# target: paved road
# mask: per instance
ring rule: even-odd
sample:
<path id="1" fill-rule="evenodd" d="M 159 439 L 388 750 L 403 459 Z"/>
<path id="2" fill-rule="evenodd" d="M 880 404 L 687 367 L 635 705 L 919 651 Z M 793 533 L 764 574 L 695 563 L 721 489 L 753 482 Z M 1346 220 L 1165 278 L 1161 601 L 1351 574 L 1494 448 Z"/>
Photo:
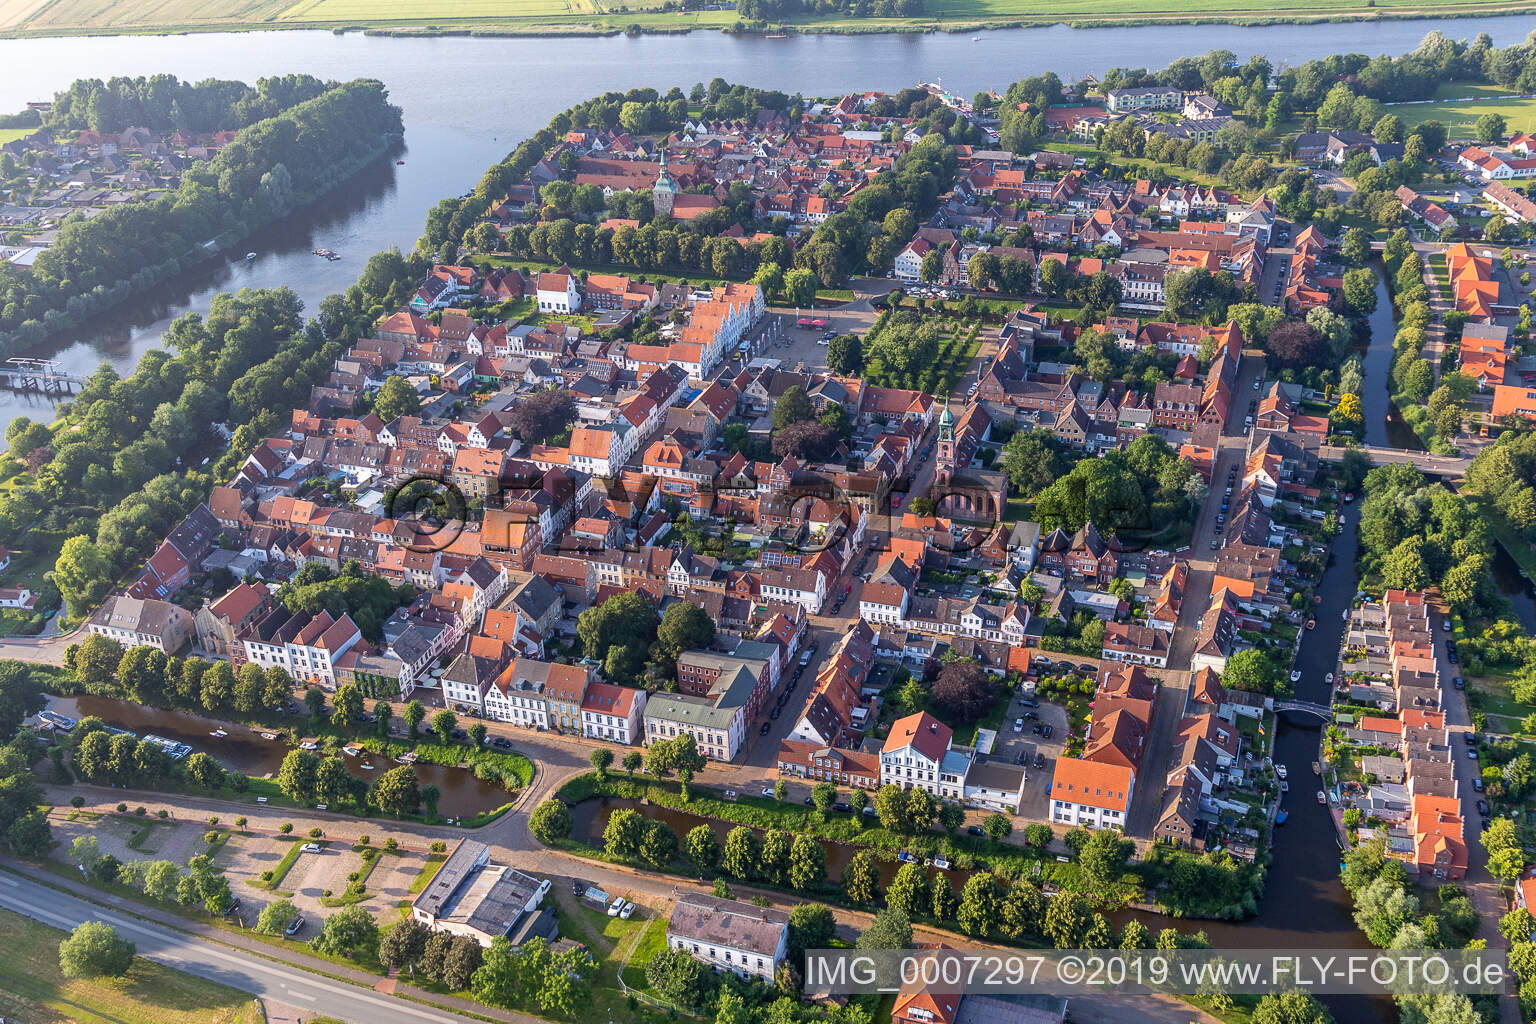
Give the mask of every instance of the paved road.
<path id="1" fill-rule="evenodd" d="M 463 1019 L 458 1014 L 402 1000 L 276 962 L 125 913 L 103 908 L 14 874 L 0 873 L 0 906 L 66 931 L 87 920 L 103 921 L 137 944 L 138 954 L 187 973 L 312 1012 L 362 1024 L 456 1024 Z"/>

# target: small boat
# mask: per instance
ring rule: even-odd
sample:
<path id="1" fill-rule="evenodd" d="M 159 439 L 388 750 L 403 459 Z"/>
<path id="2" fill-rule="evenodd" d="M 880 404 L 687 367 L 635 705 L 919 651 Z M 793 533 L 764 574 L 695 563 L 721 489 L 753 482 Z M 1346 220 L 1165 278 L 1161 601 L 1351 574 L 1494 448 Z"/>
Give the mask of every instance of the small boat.
<path id="1" fill-rule="evenodd" d="M 270 741 L 277 739 L 277 735 L 269 732 L 263 732 L 260 734 L 262 739 Z"/>
<path id="2" fill-rule="evenodd" d="M 974 42 L 979 42 L 981 41 L 981 37 L 979 36 L 974 36 L 972 40 Z"/>
<path id="3" fill-rule="evenodd" d="M 1325 683 L 1332 684 L 1334 680 L 1334 673 L 1330 672 L 1325 675 Z"/>
<path id="4" fill-rule="evenodd" d="M 248 252 L 244 258 L 246 262 L 253 261 L 257 258 L 257 253 L 253 252 Z"/>
<path id="5" fill-rule="evenodd" d="M 1276 827 L 1284 825 L 1288 817 L 1288 812 L 1282 809 L 1277 812 L 1275 820 Z"/>
<path id="6" fill-rule="evenodd" d="M 352 757 L 356 757 L 360 755 L 362 748 L 355 744 L 350 744 L 343 747 L 342 752 L 346 755 Z"/>
<path id="7" fill-rule="evenodd" d="M 933 859 L 932 864 L 937 868 L 944 870 L 948 870 L 950 867 L 950 862 L 945 857 L 937 857 Z"/>
<path id="8" fill-rule="evenodd" d="M 1280 781 L 1280 791 L 1283 793 L 1288 793 L 1289 789 L 1288 782 L 1284 781 Z"/>
<path id="9" fill-rule="evenodd" d="M 210 735 L 217 738 L 223 738 L 229 734 L 221 728 L 210 732 Z"/>
<path id="10" fill-rule="evenodd" d="M 898 861 L 904 863 L 918 863 L 920 859 L 903 849 L 898 854 Z"/>
<path id="11" fill-rule="evenodd" d="M 1294 683 L 1300 681 L 1302 673 L 1298 670 L 1293 670 L 1290 674 L 1290 681 Z"/>
<path id="12" fill-rule="evenodd" d="M 405 161 L 402 159 L 396 161 L 397 166 L 401 166 L 405 165 Z"/>
<path id="13" fill-rule="evenodd" d="M 1311 767 L 1315 775 L 1321 776 L 1321 766 L 1319 761 L 1314 760 L 1311 764 Z"/>
<path id="14" fill-rule="evenodd" d="M 396 762 L 402 764 L 414 764 L 418 759 L 418 755 L 413 751 L 400 755 L 395 758 Z"/>
<path id="15" fill-rule="evenodd" d="M 1326 794 L 1323 790 L 1319 790 L 1316 794 L 1317 802 L 1321 805 L 1325 805 L 1328 803 Z"/>
<path id="16" fill-rule="evenodd" d="M 360 766 L 362 769 L 371 771 L 375 770 L 375 766 L 367 762 L 363 762 Z"/>
<path id="17" fill-rule="evenodd" d="M 1311 630 L 1315 628 L 1316 622 L 1315 618 L 1310 618 L 1305 622 L 1305 627 L 1307 630 Z"/>

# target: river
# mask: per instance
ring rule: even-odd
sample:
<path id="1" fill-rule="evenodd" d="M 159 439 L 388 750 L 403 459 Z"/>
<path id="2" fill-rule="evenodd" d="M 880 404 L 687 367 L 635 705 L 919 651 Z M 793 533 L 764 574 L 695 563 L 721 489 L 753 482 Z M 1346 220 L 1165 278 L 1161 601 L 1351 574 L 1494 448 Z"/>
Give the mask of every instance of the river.
<path id="1" fill-rule="evenodd" d="M 259 253 L 255 261 L 212 266 L 120 308 L 93 325 L 57 337 L 35 354 L 58 358 L 69 372 L 88 375 L 103 359 L 128 372 L 177 314 L 206 308 L 217 290 L 285 285 L 295 289 L 312 312 L 321 298 L 352 283 L 369 254 L 392 246 L 411 247 L 433 202 L 471 189 L 483 171 L 560 110 L 601 92 L 649 85 L 662 89 L 713 78 L 817 95 L 872 89 L 894 90 L 928 79 L 964 96 L 1049 70 L 1070 79 L 1118 64 L 1162 65 L 1178 56 L 1226 47 L 1241 60 L 1262 52 L 1279 68 L 1336 52 L 1405 53 L 1432 29 L 1460 39 L 1488 31 L 1497 46 L 1521 41 L 1530 29 L 1529 18 L 1507 17 L 1259 26 L 1203 25 L 1075 29 L 1060 25 L 982 33 L 978 41 L 961 34 L 759 37 L 707 32 L 662 36 L 586 38 L 390 38 L 314 31 L 0 40 L 0 111 L 14 111 L 30 100 L 46 99 L 78 77 L 171 73 L 188 80 L 216 77 L 253 81 L 260 76 L 304 72 L 339 80 L 365 76 L 382 79 L 406 115 L 404 165 L 384 162 L 333 196 L 239 246 Z M 18 415 L 48 416 L 47 401 L 0 392 L 0 428 Z M 316 246 L 337 250 L 344 259 L 330 264 L 310 254 Z"/>

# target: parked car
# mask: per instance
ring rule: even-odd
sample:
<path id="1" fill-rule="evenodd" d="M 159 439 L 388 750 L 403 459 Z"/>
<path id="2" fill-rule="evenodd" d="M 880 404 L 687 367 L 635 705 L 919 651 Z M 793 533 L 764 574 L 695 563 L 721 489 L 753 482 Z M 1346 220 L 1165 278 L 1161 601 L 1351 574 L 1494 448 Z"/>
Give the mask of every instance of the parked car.
<path id="1" fill-rule="evenodd" d="M 972 835 L 981 836 L 985 835 L 984 830 L 979 826 L 971 825 L 967 827 L 967 833 Z"/>
<path id="2" fill-rule="evenodd" d="M 764 797 L 774 797 L 774 790 L 770 787 L 763 787 L 760 794 Z"/>
<path id="3" fill-rule="evenodd" d="M 291 937 L 295 935 L 303 928 L 305 921 L 302 915 L 294 918 L 284 930 L 286 936 Z"/>
<path id="4" fill-rule="evenodd" d="M 1483 816 L 1488 816 L 1490 812 L 1489 806 L 1485 800 L 1479 799 L 1476 804 L 1477 809 L 1479 814 Z"/>
<path id="5" fill-rule="evenodd" d="M 1020 733 L 1023 731 L 1024 719 L 1021 717 L 1015 719 L 1013 729 L 1015 733 Z"/>
<path id="6" fill-rule="evenodd" d="M 504 737 L 496 737 L 491 740 L 492 745 L 501 749 L 511 749 L 512 745 L 510 741 Z"/>
<path id="7" fill-rule="evenodd" d="M 625 900 L 625 906 L 620 912 L 619 917 L 624 920 L 628 920 L 632 915 L 636 908 L 635 904 Z"/>
<path id="8" fill-rule="evenodd" d="M 764 722 L 760 730 L 760 735 L 767 735 L 771 728 L 771 722 Z"/>
<path id="9" fill-rule="evenodd" d="M 1046 739 L 1050 739 L 1054 730 L 1051 725 L 1045 724 L 1043 727 L 1042 736 Z"/>
<path id="10" fill-rule="evenodd" d="M 1456 690 L 1465 690 L 1465 681 L 1462 677 L 1458 676 L 1453 679 L 1453 685 Z"/>
<path id="11" fill-rule="evenodd" d="M 832 808 L 836 811 L 846 813 L 851 813 L 852 809 L 851 805 L 845 802 L 835 802 Z"/>
<path id="12" fill-rule="evenodd" d="M 301 852 L 319 853 L 322 849 L 317 843 L 306 843 L 301 846 Z"/>
<path id="13" fill-rule="evenodd" d="M 1480 793 L 1484 791 L 1485 787 L 1483 780 L 1479 777 L 1473 779 L 1472 785 L 1474 790 L 1475 791 Z"/>
<path id="14" fill-rule="evenodd" d="M 1034 757 L 1032 764 L 1032 767 L 1036 770 L 1042 770 L 1045 766 L 1045 759 L 1043 754 L 1037 752 Z"/>

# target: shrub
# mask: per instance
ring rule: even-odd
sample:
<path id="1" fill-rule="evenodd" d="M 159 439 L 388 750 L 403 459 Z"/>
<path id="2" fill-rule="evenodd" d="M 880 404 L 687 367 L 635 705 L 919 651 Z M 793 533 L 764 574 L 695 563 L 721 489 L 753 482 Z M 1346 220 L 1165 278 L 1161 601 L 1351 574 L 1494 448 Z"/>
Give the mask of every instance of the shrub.
<path id="1" fill-rule="evenodd" d="M 147 808 L 140 806 L 134 809 L 134 814 L 137 816 L 145 816 L 147 813 Z M 160 816 L 164 817 L 166 812 L 161 811 Z"/>
<path id="2" fill-rule="evenodd" d="M 328 898 L 332 897 L 333 893 L 332 889 L 324 889 L 322 895 L 323 897 Z"/>
<path id="3" fill-rule="evenodd" d="M 209 825 L 213 826 L 218 824 L 219 820 L 218 816 L 210 816 L 207 820 Z"/>
<path id="4" fill-rule="evenodd" d="M 432 843 L 430 847 L 431 852 L 436 853 L 442 853 L 446 851 L 446 841 L 438 840 Z"/>
<path id="5" fill-rule="evenodd" d="M 370 844 L 371 839 L 369 835 L 365 834 L 358 836 L 357 845 L 366 846 Z"/>
<path id="6" fill-rule="evenodd" d="M 72 807 L 79 808 L 83 807 L 85 802 L 84 798 L 81 796 L 74 796 L 70 802 Z"/>
<path id="7" fill-rule="evenodd" d="M 211 829 L 204 834 L 204 842 L 210 845 L 216 843 L 219 839 L 220 833 L 216 830 Z"/>
<path id="8" fill-rule="evenodd" d="M 248 819 L 244 816 L 240 816 L 235 819 L 234 823 L 237 828 L 243 828 L 247 825 Z"/>
<path id="9" fill-rule="evenodd" d="M 157 817 L 162 820 L 166 820 L 169 816 L 167 810 L 162 809 L 157 812 Z M 142 813 L 142 808 L 140 810 Z"/>
<path id="10" fill-rule="evenodd" d="M 293 824 L 285 822 L 279 828 L 280 834 L 287 834 L 291 833 L 293 829 Z"/>
<path id="11" fill-rule="evenodd" d="M 386 839 L 385 845 L 385 849 L 391 851 L 397 850 L 399 845 L 397 840 L 392 837 Z"/>
<path id="12" fill-rule="evenodd" d="M 126 813 L 128 809 L 126 804 L 120 802 L 116 807 L 116 811 L 119 813 Z"/>
<path id="13" fill-rule="evenodd" d="M 317 839 L 322 837 L 323 833 L 322 829 L 318 827 L 313 827 L 308 834 L 311 838 Z"/>
<path id="14" fill-rule="evenodd" d="M 261 872 L 260 879 L 265 882 L 271 882 L 274 877 L 274 871 L 270 869 Z"/>

